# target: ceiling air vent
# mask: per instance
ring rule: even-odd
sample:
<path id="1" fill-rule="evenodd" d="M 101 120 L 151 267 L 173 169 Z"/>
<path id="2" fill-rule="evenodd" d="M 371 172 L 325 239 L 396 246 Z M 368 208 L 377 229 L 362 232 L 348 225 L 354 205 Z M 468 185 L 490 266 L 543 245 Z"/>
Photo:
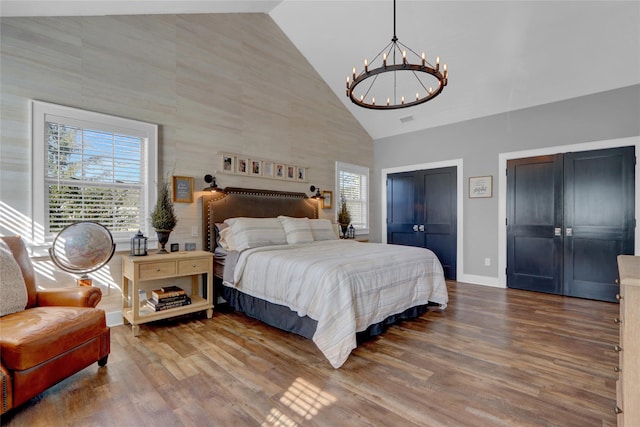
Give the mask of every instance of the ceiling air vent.
<path id="1" fill-rule="evenodd" d="M 414 118 L 411 114 L 410 116 L 408 116 L 400 118 L 401 123 L 406 123 L 414 120 Z"/>

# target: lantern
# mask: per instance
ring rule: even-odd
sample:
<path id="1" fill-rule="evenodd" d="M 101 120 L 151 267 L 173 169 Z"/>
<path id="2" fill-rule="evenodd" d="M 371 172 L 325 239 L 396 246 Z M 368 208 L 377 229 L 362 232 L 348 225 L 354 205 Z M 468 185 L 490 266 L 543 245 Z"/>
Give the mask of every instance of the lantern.
<path id="1" fill-rule="evenodd" d="M 354 239 L 355 237 L 355 227 L 354 229 L 353 225 L 350 225 L 347 230 L 347 234 L 346 238 L 350 239 Z"/>
<path id="2" fill-rule="evenodd" d="M 131 239 L 131 251 L 130 255 L 135 256 L 147 256 L 147 240 L 148 238 L 144 236 L 140 229 Z"/>

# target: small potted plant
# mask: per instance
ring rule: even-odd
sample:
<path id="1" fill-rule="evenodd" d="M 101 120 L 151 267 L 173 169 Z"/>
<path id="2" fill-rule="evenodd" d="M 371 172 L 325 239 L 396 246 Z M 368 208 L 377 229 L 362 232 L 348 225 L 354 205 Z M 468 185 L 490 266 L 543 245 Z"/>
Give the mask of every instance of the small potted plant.
<path id="1" fill-rule="evenodd" d="M 158 196 L 156 205 L 151 213 L 151 224 L 156 231 L 161 248 L 157 253 L 168 253 L 165 248 L 165 246 L 168 241 L 170 235 L 178 221 L 175 214 L 173 202 L 171 199 L 170 190 L 168 181 L 164 181 L 159 186 Z"/>
<path id="2" fill-rule="evenodd" d="M 338 215 L 338 222 L 340 226 L 342 233 L 343 238 L 346 238 L 346 233 L 349 225 L 351 221 L 351 217 L 347 205 L 346 198 L 342 195 L 341 200 L 340 212 L 339 210 Z"/>

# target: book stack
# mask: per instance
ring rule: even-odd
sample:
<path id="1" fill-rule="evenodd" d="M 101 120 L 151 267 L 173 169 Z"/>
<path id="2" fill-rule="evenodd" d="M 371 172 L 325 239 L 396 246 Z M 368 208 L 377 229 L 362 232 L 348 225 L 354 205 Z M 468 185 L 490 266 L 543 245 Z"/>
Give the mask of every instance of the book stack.
<path id="1" fill-rule="evenodd" d="M 183 289 L 177 286 L 166 286 L 152 291 L 152 298 L 147 301 L 147 307 L 154 311 L 160 311 L 183 306 L 191 304 L 191 300 L 190 298 Z"/>

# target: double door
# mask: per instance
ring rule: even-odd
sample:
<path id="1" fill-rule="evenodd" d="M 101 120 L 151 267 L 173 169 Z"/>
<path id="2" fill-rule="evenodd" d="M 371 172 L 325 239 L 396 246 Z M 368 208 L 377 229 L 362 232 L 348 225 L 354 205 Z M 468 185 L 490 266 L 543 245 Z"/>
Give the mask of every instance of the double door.
<path id="1" fill-rule="evenodd" d="M 633 147 L 626 147 L 511 160 L 507 162 L 507 287 L 614 302 L 618 287 L 615 283 L 617 276 L 617 255 L 634 253 L 635 157 Z"/>
<path id="2" fill-rule="evenodd" d="M 434 252 L 440 261 L 447 279 L 455 280 L 456 276 L 457 254 L 457 167 L 452 167 L 406 172 L 387 175 L 387 243 L 428 248 Z"/>

